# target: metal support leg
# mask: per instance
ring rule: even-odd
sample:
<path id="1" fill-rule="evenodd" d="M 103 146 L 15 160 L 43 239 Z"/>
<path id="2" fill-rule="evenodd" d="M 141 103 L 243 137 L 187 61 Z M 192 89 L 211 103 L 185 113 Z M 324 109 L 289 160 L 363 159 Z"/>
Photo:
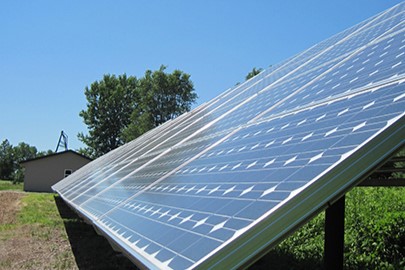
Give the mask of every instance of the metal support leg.
<path id="1" fill-rule="evenodd" d="M 325 224 L 325 233 L 324 256 L 324 265 L 325 269 L 332 270 L 343 270 L 344 248 L 344 227 L 345 205 L 345 195 L 337 201 L 326 209 Z"/>

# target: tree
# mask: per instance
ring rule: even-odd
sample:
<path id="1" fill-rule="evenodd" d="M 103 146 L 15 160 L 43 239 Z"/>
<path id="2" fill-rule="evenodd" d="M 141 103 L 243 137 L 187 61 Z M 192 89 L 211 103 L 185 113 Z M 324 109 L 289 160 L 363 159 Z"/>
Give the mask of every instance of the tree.
<path id="1" fill-rule="evenodd" d="M 14 169 L 14 163 L 13 158 L 14 160 L 13 153 L 13 148 L 12 146 L 6 138 L 1 144 L 0 147 L 0 179 L 9 180 L 11 180 Z"/>
<path id="2" fill-rule="evenodd" d="M 1 144 L 0 147 L 0 179 L 13 180 L 13 182 L 22 182 L 24 178 L 24 173 L 23 169 L 20 165 L 20 162 L 40 156 L 35 146 L 31 146 L 21 141 L 17 146 L 13 147 L 6 138 Z"/>
<path id="3" fill-rule="evenodd" d="M 132 113 L 137 106 L 138 95 L 137 90 L 137 79 L 133 76 L 128 77 L 124 74 L 117 77 L 114 75 L 104 75 L 103 80 L 93 82 L 89 88 L 85 87 L 85 94 L 87 101 L 87 109 L 81 111 L 79 115 L 83 118 L 84 122 L 87 125 L 89 132 L 88 136 L 81 133 L 78 134 L 78 138 L 87 145 L 87 149 L 81 149 L 80 152 L 84 153 L 93 158 L 100 156 L 116 148 L 124 143 L 122 132 L 130 124 L 130 117 Z"/>
<path id="4" fill-rule="evenodd" d="M 36 147 L 30 145 L 23 142 L 20 142 L 18 145 L 13 148 L 13 171 L 12 178 L 14 182 L 22 182 L 24 179 L 24 172 L 22 167 L 20 164 L 20 162 L 38 157 L 38 152 Z"/>
<path id="5" fill-rule="evenodd" d="M 197 95 L 194 91 L 194 87 L 189 75 L 179 70 L 175 70 L 170 74 L 165 72 L 166 66 L 162 65 L 159 70 L 153 72 L 150 70 L 146 70 L 144 77 L 139 80 L 138 99 L 137 105 L 131 115 L 131 122 L 125 130 L 124 135 L 126 141 L 132 140 L 149 130 L 190 110 L 192 105 L 197 100 Z"/>
<path id="6" fill-rule="evenodd" d="M 85 88 L 85 94 L 87 101 L 87 109 L 80 112 L 80 116 L 83 117 L 84 123 L 88 126 L 89 134 L 85 136 L 82 132 L 78 134 L 79 139 L 86 144 L 87 148 L 78 150 L 83 154 L 95 158 L 110 151 L 168 120 L 172 119 L 185 112 L 190 110 L 197 97 L 189 75 L 177 69 L 170 74 L 165 72 L 166 67 L 162 66 L 156 71 L 147 70 L 144 77 L 138 80 L 134 77 L 127 77 L 125 74 L 117 77 L 113 75 L 105 75 L 101 81 L 97 81 Z"/>
<path id="7" fill-rule="evenodd" d="M 259 74 L 263 69 L 261 68 L 256 69 L 255 67 L 246 75 L 245 79 L 248 80 L 253 77 Z"/>

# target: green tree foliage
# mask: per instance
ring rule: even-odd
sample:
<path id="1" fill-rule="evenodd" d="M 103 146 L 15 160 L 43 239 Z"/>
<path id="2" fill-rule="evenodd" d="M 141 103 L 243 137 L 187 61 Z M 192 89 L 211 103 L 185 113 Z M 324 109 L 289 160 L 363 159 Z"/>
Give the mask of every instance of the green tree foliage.
<path id="1" fill-rule="evenodd" d="M 13 167 L 14 163 L 13 156 L 13 148 L 12 146 L 7 139 L 1 143 L 0 148 L 0 179 L 9 180 L 11 180 L 14 169 Z"/>
<path id="2" fill-rule="evenodd" d="M 36 157 L 41 156 L 40 152 L 37 151 L 37 148 L 26 143 L 22 142 L 21 142 L 16 146 L 14 148 L 14 158 L 16 162 L 20 162 L 25 160 L 32 159 Z"/>
<path id="3" fill-rule="evenodd" d="M 81 149 L 80 152 L 92 157 L 97 157 L 123 144 L 124 140 L 122 134 L 124 129 L 129 125 L 131 113 L 137 106 L 138 95 L 137 88 L 137 79 L 131 76 L 127 77 L 125 74 L 117 77 L 114 75 L 104 75 L 103 79 L 95 82 L 91 84 L 90 88 L 85 87 L 85 94 L 87 101 L 87 109 L 81 111 L 79 115 L 83 118 L 84 122 L 87 125 L 89 132 L 88 136 L 81 133 L 78 134 L 78 138 L 87 145 L 87 149 Z"/>
<path id="4" fill-rule="evenodd" d="M 78 138 L 86 144 L 87 148 L 78 150 L 83 154 L 95 158 L 112 150 L 126 142 L 130 141 L 151 129 L 190 110 L 197 97 L 189 75 L 177 69 L 170 74 L 165 72 L 166 67 L 162 65 L 158 71 L 147 70 L 144 77 L 138 80 L 134 77 L 105 75 L 101 81 L 97 81 L 85 88 L 85 94 L 87 101 L 87 109 L 79 113 L 88 127 L 89 135 L 79 133 Z"/>
<path id="5" fill-rule="evenodd" d="M 14 147 L 10 144 L 7 139 L 1 143 L 0 148 L 0 179 L 12 180 L 15 182 L 22 182 L 24 178 L 24 173 L 23 169 L 20 165 L 20 162 L 37 157 L 41 155 L 41 153 L 38 153 L 36 147 L 30 145 L 23 142 Z"/>
<path id="6" fill-rule="evenodd" d="M 190 110 L 192 105 L 197 100 L 197 95 L 194 91 L 193 83 L 190 79 L 190 75 L 179 70 L 175 70 L 170 74 L 165 72 L 166 67 L 162 65 L 159 70 L 153 72 L 150 70 L 146 70 L 144 77 L 139 80 L 138 90 L 139 94 L 138 106 L 134 110 L 131 116 L 131 122 L 124 132 L 126 141 L 132 140 L 149 130 Z"/>
<path id="7" fill-rule="evenodd" d="M 17 146 L 13 148 L 14 160 L 14 173 L 13 178 L 12 176 L 14 182 L 23 182 L 24 178 L 24 172 L 22 167 L 20 164 L 20 162 L 34 158 L 40 156 L 40 153 L 38 153 L 37 148 L 23 142 L 20 142 Z"/>
<path id="8" fill-rule="evenodd" d="M 253 77 L 259 74 L 263 69 L 261 68 L 256 69 L 255 67 L 251 70 L 253 71 L 251 71 L 246 75 L 245 80 L 248 80 Z"/>

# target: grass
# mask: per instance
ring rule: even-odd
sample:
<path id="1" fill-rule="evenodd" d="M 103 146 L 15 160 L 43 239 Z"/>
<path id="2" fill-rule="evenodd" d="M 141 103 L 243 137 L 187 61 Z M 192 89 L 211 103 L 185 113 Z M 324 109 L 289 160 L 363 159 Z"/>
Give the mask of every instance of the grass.
<path id="1" fill-rule="evenodd" d="M 66 233 L 63 220 L 59 215 L 55 203 L 53 194 L 16 192 L 2 192 L 0 195 L 3 220 L 0 220 L 0 269 L 77 269 L 75 258 L 70 247 L 68 237 Z M 9 185 L 12 190 L 16 190 L 15 186 Z"/>
<path id="2" fill-rule="evenodd" d="M 96 234 L 92 226 L 88 225 L 80 218 L 55 194 L 43 193 L 12 192 L 10 193 L 0 193 L 0 240 L 0 270 L 13 269 L 109 269 L 137 269 L 134 265 L 127 259 L 113 250 L 105 238 Z M 1 180 L 4 191 L 8 186 L 10 190 L 20 190 L 14 185 Z"/>
<path id="3" fill-rule="evenodd" d="M 60 216 L 54 200 L 54 194 L 44 193 L 29 193 L 27 196 L 23 197 L 21 201 L 23 206 L 19 214 L 19 220 L 20 224 L 38 224 L 51 228 L 55 228 L 64 229 L 64 222 Z"/>
<path id="4" fill-rule="evenodd" d="M 65 231 L 64 222 L 59 213 L 54 200 L 54 194 L 44 193 L 30 193 L 21 199 L 22 208 L 21 209 L 18 216 L 18 225 L 30 227 L 31 229 L 30 235 L 41 242 L 52 240 L 56 236 L 68 242 L 68 238 Z M 56 246 L 52 246 L 51 250 L 59 248 Z"/>
<path id="5" fill-rule="evenodd" d="M 19 183 L 13 184 L 12 181 L 4 180 L 0 180 L 0 191 L 3 190 L 12 190 L 23 191 L 23 183 Z"/>

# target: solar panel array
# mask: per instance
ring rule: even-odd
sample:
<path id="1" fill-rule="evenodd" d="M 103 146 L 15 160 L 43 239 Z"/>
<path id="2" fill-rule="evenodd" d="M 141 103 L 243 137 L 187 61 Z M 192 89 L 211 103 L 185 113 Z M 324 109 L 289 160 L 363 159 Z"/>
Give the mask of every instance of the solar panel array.
<path id="1" fill-rule="evenodd" d="M 405 83 L 405 51 L 404 4 L 400 4 L 330 38 L 287 60 L 264 71 L 250 80 L 228 90 L 216 98 L 183 115 L 152 130 L 135 140 L 97 159 L 52 187 L 67 202 L 119 246 L 132 260 L 149 268 L 161 268 L 175 269 L 216 267 L 227 268 L 246 266 L 256 256 L 282 239 L 289 232 L 343 194 L 404 143 Z"/>

